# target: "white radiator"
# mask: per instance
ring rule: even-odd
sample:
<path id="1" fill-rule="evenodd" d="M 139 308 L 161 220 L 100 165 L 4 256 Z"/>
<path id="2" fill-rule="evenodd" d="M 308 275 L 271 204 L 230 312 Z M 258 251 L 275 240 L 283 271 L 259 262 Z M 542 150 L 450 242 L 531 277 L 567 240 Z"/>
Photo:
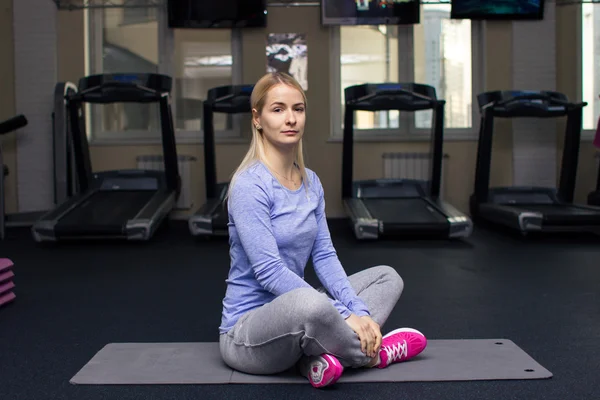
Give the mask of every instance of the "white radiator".
<path id="1" fill-rule="evenodd" d="M 187 210 L 193 208 L 193 200 L 191 187 L 192 183 L 192 176 L 191 171 L 193 164 L 196 160 L 196 157 L 185 155 L 178 155 L 178 168 L 181 179 L 181 192 L 177 203 L 175 207 L 178 210 Z M 164 170 L 164 163 L 162 155 L 141 155 L 136 158 L 138 169 L 149 170 Z"/>
<path id="2" fill-rule="evenodd" d="M 383 153 L 382 157 L 383 161 L 383 165 L 384 179 L 414 179 L 430 181 L 430 164 L 431 162 L 429 153 L 415 152 L 396 152 L 394 153 Z M 440 195 L 444 194 L 445 168 L 445 163 L 449 156 L 445 154 L 442 159 L 442 169 Z"/>

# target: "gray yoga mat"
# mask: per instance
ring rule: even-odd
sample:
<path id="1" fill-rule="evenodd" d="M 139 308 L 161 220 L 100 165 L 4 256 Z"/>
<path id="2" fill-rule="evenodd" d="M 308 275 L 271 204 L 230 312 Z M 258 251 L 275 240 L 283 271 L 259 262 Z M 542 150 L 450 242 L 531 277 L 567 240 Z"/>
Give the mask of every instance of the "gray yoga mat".
<path id="1" fill-rule="evenodd" d="M 87 384 L 98 385 L 121 384 L 266 384 L 308 383 L 306 379 L 291 370 L 274 376 L 260 376 L 250 375 L 231 370 L 221 360 L 218 343 L 114 343 L 104 347 L 69 381 L 73 384 Z M 513 342 L 505 339 L 430 340 L 425 351 L 417 357 L 407 362 L 394 364 L 385 369 L 368 369 L 346 370 L 338 382 L 398 382 L 543 379 L 552 377 L 552 373 L 539 364 Z"/>

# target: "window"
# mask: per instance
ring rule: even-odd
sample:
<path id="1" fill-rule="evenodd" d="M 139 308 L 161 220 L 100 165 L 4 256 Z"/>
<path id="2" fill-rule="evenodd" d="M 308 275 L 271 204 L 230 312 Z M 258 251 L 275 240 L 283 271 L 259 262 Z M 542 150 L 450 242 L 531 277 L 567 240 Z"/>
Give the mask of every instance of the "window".
<path id="1" fill-rule="evenodd" d="M 476 138 L 474 118 L 476 104 L 474 100 L 482 85 L 479 72 L 484 64 L 480 59 L 478 25 L 468 20 L 450 20 L 450 4 L 422 4 L 421 23 L 413 26 L 343 26 L 333 30 L 332 69 L 332 87 L 340 96 L 334 96 L 332 129 L 334 137 L 342 137 L 344 105 L 344 87 L 365 83 L 396 82 L 414 82 L 428 84 L 436 88 L 438 98 L 446 100 L 445 113 L 446 138 Z M 355 137 L 360 140 L 370 137 L 374 140 L 429 138 L 431 126 L 431 111 L 406 112 L 390 111 L 370 112 L 358 111 L 355 115 Z"/>
<path id="2" fill-rule="evenodd" d="M 598 73 L 600 66 L 600 10 L 596 4 L 588 3 L 582 3 L 582 10 L 582 99 L 589 104 L 583 110 L 583 129 L 588 130 L 595 130 L 600 116 L 600 73 Z"/>
<path id="3" fill-rule="evenodd" d="M 363 26 L 353 27 L 341 26 L 340 30 L 341 42 L 340 62 L 341 68 L 341 87 L 342 113 L 344 109 L 344 87 L 366 83 L 377 83 L 394 82 L 398 80 L 398 40 L 397 27 L 375 26 Z M 399 128 L 399 111 L 381 111 L 375 112 L 357 111 L 355 115 L 355 129 L 372 129 Z"/>
<path id="4" fill-rule="evenodd" d="M 210 29 L 203 30 L 169 29 L 167 25 L 166 10 L 162 7 L 150 8 L 103 8 L 87 10 L 88 34 L 88 60 L 87 74 L 136 72 L 145 73 L 159 73 L 171 76 L 173 80 L 172 99 L 171 104 L 175 130 L 179 141 L 202 141 L 202 108 L 208 90 L 216 86 L 239 83 L 241 74 L 235 61 L 240 55 L 239 37 L 235 31 Z M 87 105 L 88 135 L 92 141 L 141 141 L 156 142 L 160 140 L 160 117 L 158 104 L 117 103 L 104 105 Z M 216 113 L 214 119 L 217 138 L 234 138 L 242 135 L 238 117 Z"/>
<path id="5" fill-rule="evenodd" d="M 173 74 L 176 78 L 176 102 L 175 125 L 177 130 L 184 131 L 201 131 L 203 102 L 209 89 L 218 86 L 233 84 L 232 39 L 232 33 L 228 30 L 196 30 L 174 29 L 175 45 L 175 61 Z M 215 131 L 228 131 L 230 136 L 233 128 L 233 120 L 230 114 L 214 113 Z"/>
<path id="6" fill-rule="evenodd" d="M 425 83 L 435 87 L 438 98 L 446 100 L 445 113 L 445 127 L 449 129 L 456 128 L 469 128 L 473 127 L 472 114 L 472 57 L 471 34 L 471 21 L 467 19 L 457 20 L 450 19 L 450 4 L 428 4 L 423 7 L 422 19 L 421 24 L 415 26 L 413 33 L 414 63 L 414 76 L 415 82 Z M 415 115 L 415 123 L 417 128 L 431 128 L 431 111 L 417 111 Z"/>

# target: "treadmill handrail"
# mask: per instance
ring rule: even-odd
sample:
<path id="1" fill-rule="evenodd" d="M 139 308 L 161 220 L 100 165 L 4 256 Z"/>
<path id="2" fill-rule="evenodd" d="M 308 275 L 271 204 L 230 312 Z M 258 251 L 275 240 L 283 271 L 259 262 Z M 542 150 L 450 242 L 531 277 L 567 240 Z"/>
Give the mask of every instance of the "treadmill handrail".
<path id="1" fill-rule="evenodd" d="M 360 104 L 357 108 L 356 104 L 369 100 L 376 99 L 381 96 L 395 96 L 393 95 L 411 96 L 410 100 L 403 99 L 398 102 L 403 103 L 403 107 L 394 107 L 394 109 L 410 111 L 429 109 L 433 109 L 438 105 L 443 105 L 447 102 L 442 99 L 436 99 L 404 89 L 384 89 L 358 98 L 346 101 L 346 105 L 355 109 L 360 109 Z M 428 106 L 420 105 L 414 105 L 412 101 L 426 101 Z"/>
<path id="2" fill-rule="evenodd" d="M 97 86 L 92 87 L 82 90 L 75 94 L 70 97 L 70 101 L 80 102 L 95 103 L 106 102 L 104 100 L 99 101 L 89 97 L 89 95 L 99 92 L 104 89 L 108 89 L 113 88 L 121 89 L 136 90 L 142 92 L 146 92 L 156 97 L 157 103 L 164 94 L 152 89 L 139 84 L 127 82 L 107 82 Z M 124 100 L 119 100 L 120 103 Z"/>
<path id="3" fill-rule="evenodd" d="M 248 94 L 236 93 L 232 93 L 214 99 L 213 101 L 207 100 L 206 102 L 212 105 L 215 105 L 219 103 L 223 102 L 227 100 L 231 100 L 237 98 L 246 98 L 250 99 L 250 95 Z"/>
<path id="4" fill-rule="evenodd" d="M 58 205 L 74 194 L 78 191 L 78 187 L 77 177 L 75 171 L 75 166 L 67 106 L 67 98 L 78 91 L 77 85 L 69 81 L 64 82 L 59 82 L 55 85 L 54 102 L 54 109 L 52 115 L 53 128 L 54 186 L 54 203 Z"/>
<path id="5" fill-rule="evenodd" d="M 443 100 L 439 100 L 433 99 L 427 96 L 423 95 L 404 89 L 384 89 L 371 94 L 360 97 L 355 100 L 353 100 L 358 102 L 366 100 L 382 95 L 388 96 L 389 95 L 408 95 L 417 98 L 433 102 L 440 101 L 445 101 Z M 351 103 L 354 101 L 350 101 L 347 103 Z"/>
<path id="6" fill-rule="evenodd" d="M 214 104 L 227 100 L 235 98 L 236 96 L 236 95 L 232 93 L 221 97 L 217 98 L 212 102 L 210 102 L 210 104 Z M 208 104 L 208 101 L 207 102 Z"/>
<path id="7" fill-rule="evenodd" d="M 218 195 L 217 190 L 217 174 L 216 167 L 214 114 L 217 113 L 235 114 L 251 112 L 251 105 L 250 98 L 254 88 L 254 84 L 244 84 L 242 85 L 231 85 L 219 86 L 209 89 L 205 100 L 203 104 L 203 119 L 202 123 L 204 136 L 204 152 L 206 197 L 209 199 L 214 198 Z M 231 103 L 238 98 L 246 98 L 249 100 L 244 104 L 231 104 L 231 108 L 227 105 L 219 105 L 228 101 Z"/>
<path id="8" fill-rule="evenodd" d="M 511 103 L 520 102 L 524 100 L 539 100 L 549 102 L 551 106 L 555 105 L 560 106 L 565 106 L 566 109 L 573 108 L 582 108 L 588 105 L 588 102 L 579 102 L 575 103 L 563 100 L 553 96 L 547 94 L 541 93 L 528 93 L 511 98 L 499 101 L 492 101 L 486 104 L 481 107 L 482 111 L 484 111 L 489 108 L 499 106 L 507 106 L 511 104 Z"/>
<path id="9" fill-rule="evenodd" d="M 222 102 L 226 100 L 233 99 L 239 97 L 245 97 L 250 98 L 254 88 L 254 84 L 244 84 L 240 85 L 229 85 L 219 86 L 212 88 L 208 90 L 206 98 L 205 103 L 216 104 Z"/>
<path id="10" fill-rule="evenodd" d="M 373 88 L 385 86 L 389 84 L 367 84 L 350 86 L 344 89 L 345 95 L 348 99 L 344 113 L 344 124 L 342 146 L 342 198 L 352 197 L 353 175 L 354 117 L 354 111 L 359 110 L 375 111 L 388 110 L 415 111 L 432 109 L 431 140 L 430 196 L 438 197 L 441 184 L 441 170 L 443 154 L 445 100 L 438 99 L 433 87 L 426 85 L 408 83 L 410 84 L 400 84 L 410 89 L 399 88 L 393 83 L 394 87 L 384 87 L 373 92 Z M 398 103 L 404 102 L 405 107 L 400 107 L 396 102 L 378 101 L 371 105 L 351 104 L 356 101 L 372 99 L 386 94 L 399 95 L 405 96 Z M 417 104 L 411 105 L 406 97 L 414 99 Z M 415 90 L 410 90 L 411 86 Z"/>
<path id="11" fill-rule="evenodd" d="M 76 84 L 72 82 L 68 81 L 64 81 L 66 82 L 62 82 L 63 95 L 66 97 L 69 93 L 71 91 L 76 92 L 74 93 L 78 92 L 78 88 Z M 57 85 L 57 87 L 60 87 L 60 85 Z"/>
<path id="12" fill-rule="evenodd" d="M 479 133 L 474 190 L 471 200 L 471 212 L 477 215 L 480 204 L 487 203 L 490 192 L 490 175 L 493 143 L 494 117 L 531 117 L 544 118 L 567 117 L 565 130 L 563 151 L 558 188 L 558 198 L 566 202 L 573 202 L 577 171 L 581 132 L 583 107 L 587 106 L 586 102 L 571 103 L 564 94 L 557 92 L 542 91 L 537 93 L 526 92 L 511 99 L 489 101 L 480 107 L 481 115 L 481 122 Z M 531 107 L 516 108 L 503 110 L 494 110 L 494 106 L 515 103 L 523 100 L 541 100 L 550 102 L 558 106 L 567 105 L 563 108 L 558 110 L 547 105 L 543 108 L 533 102 Z M 507 92 L 496 91 L 480 93 L 477 97 L 480 105 L 489 98 L 497 97 Z"/>

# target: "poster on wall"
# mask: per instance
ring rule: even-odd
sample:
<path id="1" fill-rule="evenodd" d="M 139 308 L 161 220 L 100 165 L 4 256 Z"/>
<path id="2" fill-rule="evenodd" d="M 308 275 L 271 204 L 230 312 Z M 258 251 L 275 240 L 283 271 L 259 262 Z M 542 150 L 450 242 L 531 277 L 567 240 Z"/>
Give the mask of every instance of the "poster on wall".
<path id="1" fill-rule="evenodd" d="M 304 90 L 308 90 L 307 71 L 307 47 L 306 34 L 294 33 L 272 33 L 268 35 L 266 48 L 267 62 L 267 72 L 282 72 L 287 73 L 295 78 L 300 84 Z"/>

